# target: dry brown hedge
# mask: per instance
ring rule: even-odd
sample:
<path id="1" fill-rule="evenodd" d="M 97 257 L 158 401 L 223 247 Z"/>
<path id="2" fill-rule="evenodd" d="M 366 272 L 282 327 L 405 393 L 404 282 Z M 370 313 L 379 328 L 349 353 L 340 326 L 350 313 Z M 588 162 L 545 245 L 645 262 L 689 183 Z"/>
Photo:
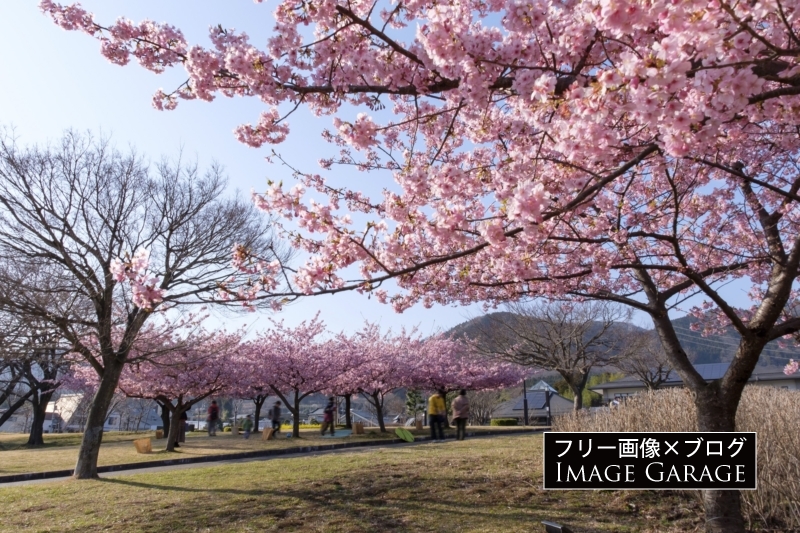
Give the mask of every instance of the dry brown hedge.
<path id="1" fill-rule="evenodd" d="M 784 529 L 800 529 L 800 392 L 764 386 L 749 386 L 745 388 L 737 414 L 737 430 L 758 432 L 758 491 L 742 491 L 744 515 L 751 527 L 762 527 Z M 688 390 L 682 389 L 667 389 L 642 394 L 629 398 L 617 408 L 571 413 L 554 420 L 554 431 L 697 431 L 695 408 Z"/>

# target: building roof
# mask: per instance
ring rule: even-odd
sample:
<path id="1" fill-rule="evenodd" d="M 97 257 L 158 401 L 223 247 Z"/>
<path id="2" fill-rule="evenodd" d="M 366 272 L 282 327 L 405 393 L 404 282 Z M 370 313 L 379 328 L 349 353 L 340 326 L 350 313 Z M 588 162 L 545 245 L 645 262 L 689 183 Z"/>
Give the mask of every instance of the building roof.
<path id="1" fill-rule="evenodd" d="M 547 402 L 546 395 L 546 391 L 542 391 L 538 390 L 534 391 L 529 390 L 527 393 L 528 407 L 529 409 L 544 409 Z M 519 397 L 511 410 L 524 410 L 524 397 Z M 551 400 L 553 395 L 551 393 Z"/>
<path id="2" fill-rule="evenodd" d="M 522 417 L 524 413 L 524 397 L 520 396 L 498 405 L 493 412 L 491 418 Z M 529 416 L 534 417 L 546 416 L 547 411 L 545 411 L 546 404 L 545 391 L 529 391 L 527 394 Z M 551 411 L 554 415 L 572 410 L 573 406 L 573 402 L 555 393 L 550 395 L 550 403 Z"/>
<path id="3" fill-rule="evenodd" d="M 544 381 L 540 379 L 540 381 L 533 385 L 527 390 L 534 391 L 538 390 L 543 391 L 549 391 L 554 393 L 558 392 L 554 388 Z"/>
<path id="4" fill-rule="evenodd" d="M 730 363 L 714 363 L 710 364 L 701 364 L 693 365 L 704 380 L 709 381 L 715 380 L 721 378 L 725 373 L 730 365 Z M 643 381 L 633 376 L 626 376 L 621 379 L 597 385 L 589 388 L 593 391 L 608 389 L 637 388 L 644 387 Z M 782 380 L 795 380 L 800 379 L 800 376 L 788 376 L 779 371 L 769 371 L 761 372 L 755 371 L 747 382 L 752 382 Z M 667 380 L 661 385 L 666 387 L 683 385 L 683 381 L 677 372 L 671 371 Z"/>

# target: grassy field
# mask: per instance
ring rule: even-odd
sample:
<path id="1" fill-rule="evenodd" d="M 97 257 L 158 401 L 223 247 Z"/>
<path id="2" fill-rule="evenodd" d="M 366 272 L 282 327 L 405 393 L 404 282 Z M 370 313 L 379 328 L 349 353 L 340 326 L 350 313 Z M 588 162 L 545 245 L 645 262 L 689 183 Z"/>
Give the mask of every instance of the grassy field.
<path id="1" fill-rule="evenodd" d="M 578 532 L 679 532 L 698 530 L 697 505 L 691 500 L 667 492 L 541 491 L 541 435 L 511 436 L 324 455 L 178 470 L 157 474 L 140 474 L 99 481 L 69 481 L 0 489 L 0 531 L 72 532 L 117 531 L 132 532 L 289 531 L 347 533 L 396 531 L 423 532 L 503 532 L 542 531 L 541 520 L 547 519 L 570 525 Z"/>
<path id="2" fill-rule="evenodd" d="M 366 434 L 337 439 L 321 438 L 318 429 L 301 430 L 301 439 L 288 439 L 283 437 L 268 441 L 262 441 L 260 434 L 255 434 L 248 440 L 230 433 L 218 432 L 216 437 L 208 437 L 205 432 L 187 433 L 187 441 L 173 452 L 165 452 L 166 439 L 153 440 L 153 454 L 137 454 L 132 443 L 134 439 L 154 436 L 154 432 L 140 433 L 109 432 L 104 434 L 98 465 L 105 465 L 131 463 L 168 459 L 221 454 L 342 442 L 397 438 L 392 430 L 384 435 L 375 430 L 367 430 Z M 45 447 L 30 449 L 25 446 L 27 435 L 0 434 L 0 475 L 70 469 L 74 467 L 81 438 L 81 434 L 49 434 L 44 436 Z M 505 428 L 470 428 L 474 431 L 501 430 Z M 427 435 L 427 431 L 414 431 L 414 433 Z"/>

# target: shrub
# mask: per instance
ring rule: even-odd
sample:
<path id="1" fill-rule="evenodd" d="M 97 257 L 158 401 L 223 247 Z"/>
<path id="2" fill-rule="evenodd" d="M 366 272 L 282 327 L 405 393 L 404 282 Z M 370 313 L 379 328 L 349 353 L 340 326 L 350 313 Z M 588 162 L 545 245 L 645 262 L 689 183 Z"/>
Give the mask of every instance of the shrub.
<path id="1" fill-rule="evenodd" d="M 232 430 L 230 426 L 225 426 L 223 430 L 225 432 L 231 432 Z"/>
<path id="2" fill-rule="evenodd" d="M 736 423 L 738 431 L 755 431 L 758 435 L 758 491 L 742 491 L 742 509 L 751 530 L 757 525 L 784 530 L 800 528 L 800 507 L 797 496 L 800 492 L 800 462 L 798 455 L 800 444 L 800 391 L 781 390 L 773 387 L 752 385 L 745 388 L 737 413 Z M 668 389 L 632 396 L 615 408 L 591 413 L 587 411 L 568 414 L 555 418 L 553 431 L 630 431 L 634 432 L 697 431 L 696 413 L 689 391 L 684 389 Z"/>
<path id="3" fill-rule="evenodd" d="M 490 423 L 491 426 L 517 426 L 518 422 L 516 418 L 499 418 L 497 419 L 492 419 Z"/>

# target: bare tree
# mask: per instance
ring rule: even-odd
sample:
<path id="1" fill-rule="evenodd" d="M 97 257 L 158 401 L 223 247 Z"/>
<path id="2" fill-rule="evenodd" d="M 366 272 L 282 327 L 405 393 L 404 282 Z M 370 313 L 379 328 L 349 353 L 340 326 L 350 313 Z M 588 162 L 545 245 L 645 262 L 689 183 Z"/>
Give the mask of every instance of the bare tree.
<path id="1" fill-rule="evenodd" d="M 385 406 L 384 414 L 404 415 L 405 407 L 405 400 L 395 391 L 393 391 L 387 395 L 384 400 L 384 408 Z"/>
<path id="2" fill-rule="evenodd" d="M 0 418 L 1 425 L 27 402 L 31 403 L 32 419 L 28 446 L 43 446 L 43 434 L 47 406 L 60 384 L 58 379 L 69 366 L 63 346 L 59 346 L 59 335 L 52 325 L 34 318 L 17 316 L 0 310 L 0 343 L 0 404 L 8 400 L 9 406 Z"/>
<path id="3" fill-rule="evenodd" d="M 507 391 L 497 390 L 488 390 L 486 391 L 468 391 L 470 423 L 477 425 L 488 425 L 494 412 L 500 404 L 511 399 Z"/>
<path id="4" fill-rule="evenodd" d="M 536 301 L 510 304 L 506 307 L 509 312 L 486 315 L 484 320 L 476 321 L 479 334 L 475 337 L 478 349 L 486 354 L 526 366 L 559 372 L 574 395 L 574 410 L 582 409 L 582 394 L 592 368 L 609 364 L 626 354 L 628 349 L 624 340 L 626 336 L 620 334 L 620 328 L 628 329 L 619 323 L 630 318 L 630 311 L 622 307 L 608 302 L 592 301 L 582 303 L 555 301 Z"/>
<path id="5" fill-rule="evenodd" d="M 0 361 L 0 407 L 6 404 L 6 408 L 4 412 L 0 414 L 0 426 L 10 419 L 15 413 L 25 405 L 28 398 L 32 395 L 33 391 L 25 387 L 21 381 L 23 376 L 22 372 L 15 362 L 8 363 L 4 361 Z"/>
<path id="6" fill-rule="evenodd" d="M 249 398 L 253 403 L 255 407 L 254 422 L 253 432 L 259 432 L 259 425 L 262 407 L 270 396 L 269 394 L 270 390 L 265 386 L 261 387 L 257 386 L 251 389 L 252 396 Z"/>
<path id="7" fill-rule="evenodd" d="M 0 426 L 6 422 L 21 407 L 30 396 L 32 392 L 24 391 L 24 375 L 20 359 L 20 341 L 23 334 L 21 321 L 13 315 L 3 312 L 0 308 L 0 406 L 7 405 L 6 409 L 0 416 Z"/>
<path id="8" fill-rule="evenodd" d="M 637 377 L 645 386 L 649 390 L 656 390 L 668 380 L 673 370 L 658 337 L 652 332 L 633 332 L 628 338 L 630 348 L 627 354 L 616 362 L 616 366 L 626 374 Z"/>
<path id="9" fill-rule="evenodd" d="M 65 351 L 56 347 L 37 348 L 33 354 L 22 362 L 23 374 L 28 388 L 31 393 L 29 399 L 32 409 L 32 421 L 27 446 L 40 446 L 44 444 L 43 437 L 47 406 L 60 385 L 58 378 L 63 375 L 69 366 L 69 362 L 65 358 Z"/>
<path id="10" fill-rule="evenodd" d="M 196 165 L 165 161 L 151 167 L 133 151 L 123 154 L 104 141 L 68 132 L 56 146 L 23 148 L 7 132 L 0 135 L 0 264 L 14 266 L 0 270 L 0 305 L 14 313 L 43 320 L 57 328 L 62 337 L 101 377 L 91 405 L 74 475 L 78 479 L 97 477 L 96 467 L 103 427 L 119 379 L 139 330 L 159 307 L 216 301 L 219 288 L 232 275 L 231 252 L 237 242 L 263 258 L 286 260 L 271 238 L 268 223 L 249 202 L 238 197 L 224 197 L 226 182 L 218 165 L 201 174 Z M 150 251 L 150 271 L 164 294 L 163 301 L 140 307 L 135 302 L 129 285 L 117 282 L 112 273 L 111 262 L 142 249 Z M 70 294 L 74 300 L 51 305 L 47 298 L 29 296 L 49 293 Z M 31 279 L 23 274 L 37 265 L 47 265 L 48 279 Z M 82 313 L 88 305 L 91 315 Z"/>
<path id="11" fill-rule="evenodd" d="M 120 416 L 119 431 L 134 431 L 138 432 L 143 419 L 147 416 L 153 407 L 153 401 L 148 399 L 130 398 L 127 397 L 118 403 L 113 412 Z"/>

